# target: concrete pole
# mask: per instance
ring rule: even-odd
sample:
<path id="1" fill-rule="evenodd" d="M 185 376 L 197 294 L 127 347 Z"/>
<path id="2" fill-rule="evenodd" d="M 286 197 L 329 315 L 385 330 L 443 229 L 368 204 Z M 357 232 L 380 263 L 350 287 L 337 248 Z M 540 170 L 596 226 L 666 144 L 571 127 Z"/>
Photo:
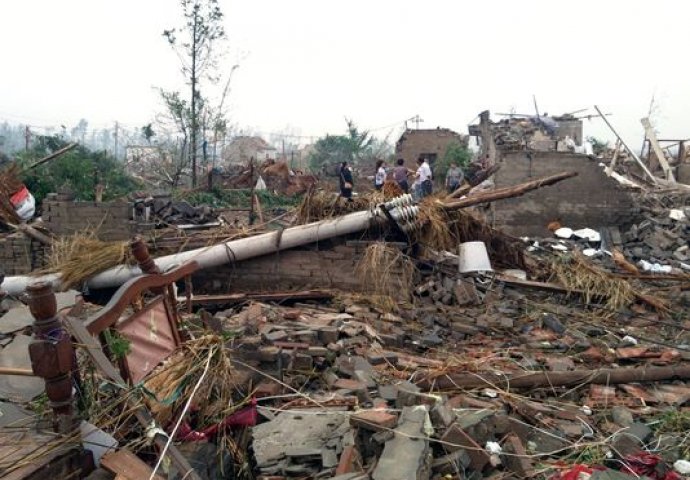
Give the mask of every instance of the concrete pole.
<path id="1" fill-rule="evenodd" d="M 196 261 L 201 269 L 214 267 L 312 243 L 365 230 L 376 221 L 387 221 L 380 207 L 373 210 L 356 212 L 337 218 L 289 228 L 285 230 L 267 233 L 158 258 L 154 261 L 161 272 L 192 260 Z M 142 273 L 139 267 L 127 266 L 122 265 L 102 272 L 87 281 L 86 286 L 93 289 L 117 287 Z M 2 285 L 3 290 L 12 295 L 20 295 L 29 285 L 39 282 L 51 283 L 57 290 L 60 286 L 59 274 L 43 276 L 22 276 L 6 277 Z M 411 205 L 411 196 L 406 195 L 388 202 L 386 206 L 395 220 L 404 228 L 416 221 L 417 207 Z"/>

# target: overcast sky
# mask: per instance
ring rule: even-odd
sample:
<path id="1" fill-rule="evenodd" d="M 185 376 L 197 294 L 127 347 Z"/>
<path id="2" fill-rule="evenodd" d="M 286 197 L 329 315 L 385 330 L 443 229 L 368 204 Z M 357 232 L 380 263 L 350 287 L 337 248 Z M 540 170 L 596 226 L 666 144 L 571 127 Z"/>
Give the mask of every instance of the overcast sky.
<path id="1" fill-rule="evenodd" d="M 233 124 L 263 132 L 287 132 L 308 136 L 343 132 L 345 116 L 383 136 L 419 113 L 426 128 L 444 126 L 466 133 L 466 126 L 480 111 L 533 113 L 532 94 L 536 94 L 541 113 L 557 114 L 600 105 L 631 145 L 638 149 L 643 135 L 639 119 L 647 114 L 652 95 L 656 97 L 657 112 L 652 118 L 662 138 L 690 137 L 688 60 L 690 2 L 668 0 L 646 1 L 581 0 L 577 2 L 490 0 L 471 2 L 452 0 L 221 0 L 229 40 L 221 71 L 228 73 L 237 62 L 230 101 Z M 148 123 L 161 108 L 154 87 L 182 88 L 177 59 L 160 33 L 181 23 L 178 0 L 3 0 L 0 6 L 0 119 L 35 125 L 73 126 L 83 116 L 94 128 L 118 122 L 133 127 Z M 586 134 L 611 137 L 601 120 L 585 121 Z"/>

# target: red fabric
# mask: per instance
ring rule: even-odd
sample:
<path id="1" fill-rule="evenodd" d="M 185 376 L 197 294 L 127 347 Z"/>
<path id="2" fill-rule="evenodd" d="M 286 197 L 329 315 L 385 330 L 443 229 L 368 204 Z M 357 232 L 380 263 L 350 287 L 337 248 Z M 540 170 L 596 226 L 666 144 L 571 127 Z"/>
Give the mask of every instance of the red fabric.
<path id="1" fill-rule="evenodd" d="M 578 464 L 573 466 L 570 470 L 557 474 L 553 475 L 550 480 L 579 480 L 579 476 L 583 473 L 589 475 L 593 473 L 594 469 L 585 465 Z"/>
<path id="2" fill-rule="evenodd" d="M 247 427 L 256 425 L 258 419 L 257 402 L 256 398 L 252 398 L 249 406 L 227 417 L 221 422 L 210 426 L 200 431 L 193 430 L 189 423 L 185 421 L 181 424 L 176 437 L 177 440 L 188 441 L 199 441 L 208 439 L 214 435 L 220 430 L 230 427 Z"/>
<path id="3" fill-rule="evenodd" d="M 15 207 L 16 207 L 29 197 L 29 192 L 26 186 L 22 186 L 22 188 L 11 196 L 10 199 L 11 204 Z"/>
<path id="4" fill-rule="evenodd" d="M 657 455 L 646 452 L 641 452 L 625 457 L 626 465 L 621 470 L 622 472 L 637 476 L 646 476 L 654 480 L 682 480 L 681 476 L 666 466 L 665 462 Z"/>

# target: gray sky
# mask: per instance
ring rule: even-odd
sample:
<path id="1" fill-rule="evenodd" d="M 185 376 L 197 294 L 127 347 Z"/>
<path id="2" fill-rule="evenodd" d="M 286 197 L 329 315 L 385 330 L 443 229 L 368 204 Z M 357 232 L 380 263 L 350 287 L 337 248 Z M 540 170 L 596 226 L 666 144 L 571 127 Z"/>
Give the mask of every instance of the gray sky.
<path id="1" fill-rule="evenodd" d="M 559 114 L 597 105 L 614 114 L 610 119 L 636 149 L 643 139 L 639 119 L 647 114 L 652 95 L 656 95 L 658 111 L 652 118 L 662 138 L 690 136 L 690 125 L 686 122 L 690 96 L 685 50 L 690 43 L 690 31 L 684 25 L 690 13 L 690 2 L 666 0 L 648 1 L 583 0 L 576 2 L 493 0 L 470 2 L 446 0 L 251 0 L 221 0 L 229 42 L 223 69 L 227 72 L 239 61 L 230 101 L 232 122 L 264 133 L 287 131 L 305 136 L 343 132 L 345 115 L 366 129 L 397 125 L 419 113 L 427 128 L 442 126 L 466 132 L 466 125 L 482 110 L 533 113 L 532 94 L 536 94 L 541 113 Z M 134 128 L 151 120 L 160 106 L 154 87 L 176 88 L 182 86 L 177 60 L 161 35 L 163 29 L 180 24 L 177 0 L 4 0 L 0 9 L 0 39 L 3 67 L 0 76 L 0 119 L 36 125 L 72 126 L 83 116 L 96 128 L 118 121 Z M 585 123 L 586 133 L 610 138 L 600 119 Z M 381 128 L 376 134 L 387 134 L 391 128 Z"/>

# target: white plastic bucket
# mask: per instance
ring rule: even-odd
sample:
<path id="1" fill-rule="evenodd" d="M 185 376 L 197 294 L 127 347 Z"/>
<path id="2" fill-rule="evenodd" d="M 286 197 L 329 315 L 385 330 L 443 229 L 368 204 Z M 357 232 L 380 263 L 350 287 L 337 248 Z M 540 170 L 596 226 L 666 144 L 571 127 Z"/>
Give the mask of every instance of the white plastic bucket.
<path id="1" fill-rule="evenodd" d="M 484 242 L 478 241 L 471 242 L 466 242 L 459 245 L 459 269 L 460 273 L 464 273 L 488 271 L 492 271 L 492 269 L 488 254 Z"/>

